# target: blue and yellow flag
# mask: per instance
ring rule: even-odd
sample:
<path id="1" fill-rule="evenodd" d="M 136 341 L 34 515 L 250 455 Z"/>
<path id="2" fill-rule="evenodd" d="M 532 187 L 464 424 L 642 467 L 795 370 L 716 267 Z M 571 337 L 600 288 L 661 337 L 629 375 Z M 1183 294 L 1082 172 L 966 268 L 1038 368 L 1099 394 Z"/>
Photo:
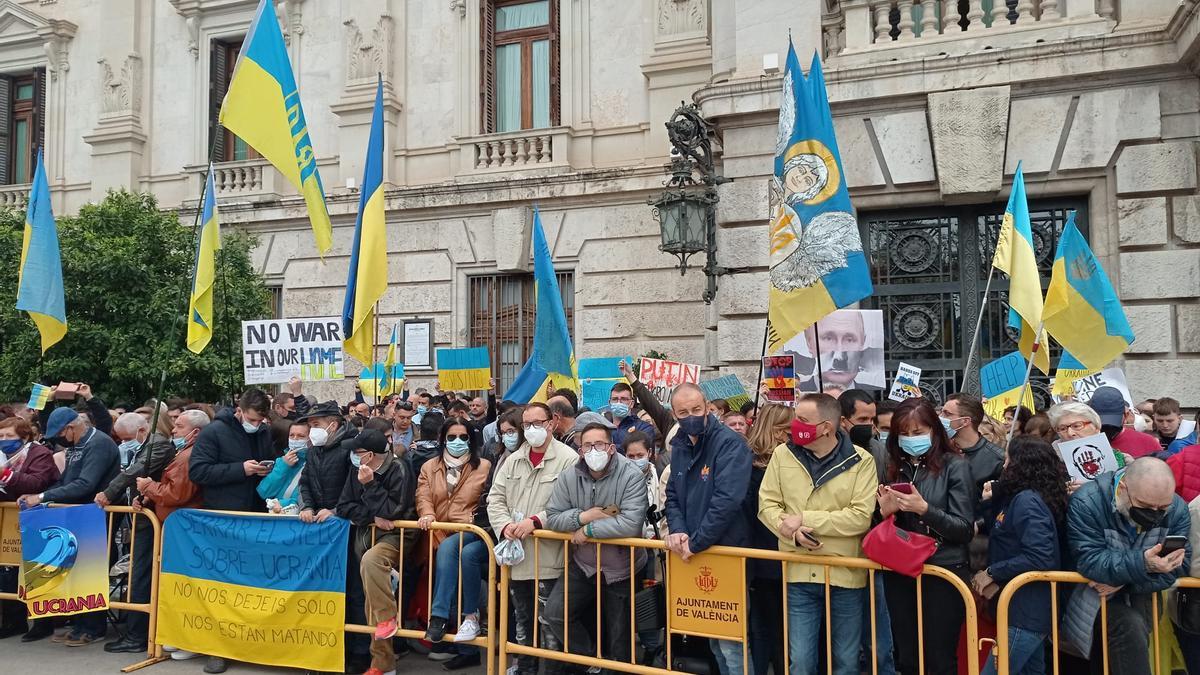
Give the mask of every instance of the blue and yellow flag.
<path id="1" fill-rule="evenodd" d="M 400 383 L 393 377 L 393 373 L 397 364 L 398 338 L 397 325 L 394 324 L 389 342 L 389 344 L 384 363 L 384 378 L 380 386 L 382 395 L 389 395 L 398 392 L 398 386 Z M 399 378 L 402 382 L 403 377 Z"/>
<path id="2" fill-rule="evenodd" d="M 43 410 L 48 403 L 51 397 L 51 387 L 34 382 L 31 386 L 31 392 L 27 407 L 33 410 Z"/>
<path id="3" fill-rule="evenodd" d="M 1102 369 L 1127 349 L 1135 337 L 1116 293 L 1103 269 L 1075 224 L 1075 212 L 1071 211 L 1061 236 L 1053 265 L 1051 281 L 1047 290 L 1043 318 L 1046 331 L 1081 363 L 1092 371 Z"/>
<path id="4" fill-rule="evenodd" d="M 206 184 L 200 228 L 197 238 L 197 246 L 188 311 L 187 348 L 197 355 L 204 350 L 212 339 L 214 286 L 216 273 L 216 251 L 221 248 L 220 230 L 215 200 L 215 191 L 211 164 L 210 164 Z"/>
<path id="5" fill-rule="evenodd" d="M 443 391 L 461 391 L 486 390 L 490 388 L 491 372 L 491 362 L 487 347 L 477 347 L 473 348 L 437 348 L 437 361 L 439 389 Z"/>
<path id="6" fill-rule="evenodd" d="M 108 610 L 108 541 L 105 514 L 95 503 L 63 508 L 48 508 L 41 506 L 21 511 L 19 517 L 22 562 L 19 595 L 26 602 L 31 618 L 60 617 L 92 611 Z"/>
<path id="7" fill-rule="evenodd" d="M 1051 393 L 1061 397 L 1075 394 L 1074 384 L 1077 380 L 1087 377 L 1099 371 L 1099 369 L 1089 369 L 1070 353 L 1064 349 L 1056 367 L 1051 389 Z"/>
<path id="8" fill-rule="evenodd" d="M 536 306 L 534 341 L 531 355 L 508 389 L 505 398 L 521 404 L 546 400 L 546 388 L 569 388 L 579 393 L 577 367 L 558 284 L 548 244 L 544 234 L 538 210 L 534 209 L 533 248 Z"/>
<path id="9" fill-rule="evenodd" d="M 345 591 L 349 521 L 335 517 L 319 523 L 305 523 L 293 518 L 184 509 L 174 512 L 164 525 L 158 605 L 158 637 L 161 642 L 199 653 L 265 665 L 320 671 L 344 672 Z"/>
<path id="10" fill-rule="evenodd" d="M 319 252 L 322 256 L 332 248 L 332 227 L 317 166 L 317 157 L 313 147 L 284 40 L 270 1 L 261 0 L 246 37 L 219 115 L 220 123 L 256 150 L 282 173 L 303 195 Z"/>
<path id="11" fill-rule="evenodd" d="M 384 156 L 382 101 L 382 79 L 378 83 L 372 123 L 367 150 L 356 225 L 351 255 L 343 312 L 344 350 L 364 364 L 374 363 L 375 329 L 375 305 L 387 290 L 387 249 L 385 215 L 385 197 L 382 179 Z"/>
<path id="12" fill-rule="evenodd" d="M 859 232 L 858 222 L 850 201 L 827 98 L 820 60 L 814 55 L 809 75 L 805 78 L 790 40 L 780 108 L 774 175 L 783 197 L 771 224 L 768 353 L 778 352 L 789 340 L 831 312 L 870 296 L 873 288 Z"/>
<path id="13" fill-rule="evenodd" d="M 1021 164 L 1018 163 L 1009 199 L 1003 219 L 992 265 L 1009 276 L 1010 284 L 1008 294 L 1010 307 L 1008 325 L 1020 331 L 1019 350 L 1027 358 L 1033 358 L 1033 363 L 1042 373 L 1049 374 L 1049 358 L 1044 329 L 1039 336 L 1036 332 L 1043 322 L 1043 299 Z M 1035 341 L 1038 347 L 1033 357 Z"/>
<path id="14" fill-rule="evenodd" d="M 388 366 L 379 361 L 368 367 L 364 367 L 360 373 L 358 381 L 359 389 L 365 397 L 378 398 L 401 392 L 403 388 L 405 379 L 405 369 L 404 364 L 398 363 Z"/>
<path id="15" fill-rule="evenodd" d="M 18 291 L 16 309 L 28 312 L 40 333 L 42 354 L 65 336 L 67 329 L 62 264 L 56 225 L 51 206 L 48 183 L 45 172 L 42 153 L 39 148 L 28 206 L 19 271 Z"/>

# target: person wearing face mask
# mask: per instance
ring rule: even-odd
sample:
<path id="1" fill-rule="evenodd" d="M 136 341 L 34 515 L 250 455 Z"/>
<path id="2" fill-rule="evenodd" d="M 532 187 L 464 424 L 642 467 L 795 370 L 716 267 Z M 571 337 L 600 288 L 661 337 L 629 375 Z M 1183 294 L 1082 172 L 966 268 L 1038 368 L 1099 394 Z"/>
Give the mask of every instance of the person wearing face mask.
<path id="1" fill-rule="evenodd" d="M 656 437 L 656 432 L 654 427 L 634 414 L 634 393 L 632 387 L 627 382 L 619 382 L 611 387 L 609 408 L 605 417 L 614 424 L 613 441 L 619 448 L 624 442 L 626 434 L 636 430 L 646 435 L 653 443 Z"/>
<path id="2" fill-rule="evenodd" d="M 975 396 L 963 393 L 957 393 L 948 396 L 940 411 L 940 421 L 953 445 L 958 448 L 967 459 L 976 488 L 973 495 L 977 504 L 982 492 L 984 484 L 998 478 L 1003 468 L 1005 454 L 1003 449 L 990 442 L 978 431 L 984 419 L 984 410 L 981 400 Z"/>
<path id="3" fill-rule="evenodd" d="M 671 444 L 671 475 L 666 488 L 666 511 L 670 532 L 665 538 L 666 549 L 686 560 L 714 545 L 745 546 L 749 543 L 749 524 L 742 509 L 750 481 L 752 454 L 745 438 L 723 425 L 707 411 L 707 400 L 698 385 L 685 382 L 672 391 L 670 404 L 678 429 Z M 717 660 L 722 675 L 743 673 L 743 646 L 739 641 L 711 640 L 710 646 Z"/>
<path id="4" fill-rule="evenodd" d="M 462 617 L 452 641 L 459 642 L 474 640 L 480 633 L 479 605 L 481 573 L 488 554 L 487 546 L 477 535 L 467 532 L 451 533 L 429 528 L 432 523 L 476 523 L 476 513 L 487 490 L 491 463 L 479 457 L 477 438 L 464 421 L 453 419 L 446 422 L 441 430 L 442 454 L 423 465 L 417 482 L 416 499 L 419 526 L 433 542 L 435 552 L 435 567 L 430 616 L 425 638 L 432 643 L 440 642 L 446 634 L 449 619 Z M 481 658 L 478 648 L 464 646 L 446 665 L 447 671 L 480 664 Z M 462 575 L 461 606 L 454 612 Z"/>
<path id="5" fill-rule="evenodd" d="M 579 433 L 580 449 L 575 467 L 560 474 L 546 507 L 547 527 L 558 532 L 573 532 L 570 562 L 546 605 L 545 620 L 561 644 L 569 636 L 568 652 L 581 655 L 593 654 L 586 627 L 594 615 L 591 610 L 593 604 L 601 605 L 604 623 L 600 631 L 600 655 L 609 660 L 628 662 L 630 657 L 630 574 L 645 564 L 645 549 L 635 548 L 632 563 L 629 547 L 606 545 L 598 548 L 588 540 L 636 537 L 641 535 L 647 509 L 645 476 L 634 462 L 619 454 L 612 440 L 613 430 L 604 424 L 592 423 Z"/>
<path id="6" fill-rule="evenodd" d="M 209 509 L 254 512 L 265 512 L 265 505 L 255 490 L 261 478 L 269 473 L 270 465 L 264 463 L 275 458 L 268 421 L 270 399 L 259 389 L 250 388 L 243 393 L 234 409 L 221 409 L 211 423 L 201 431 L 194 444 L 189 464 L 189 478 L 202 489 L 203 507 Z"/>
<path id="7" fill-rule="evenodd" d="M 525 442 L 522 427 L 522 417 L 523 407 L 515 406 L 500 415 L 497 421 L 496 435 L 497 443 L 497 450 L 490 456 L 494 457 L 492 470 L 493 475 L 513 453 Z"/>
<path id="8" fill-rule="evenodd" d="M 0 420 L 0 501 L 15 501 L 18 495 L 39 493 L 47 489 L 59 479 L 59 471 L 54 462 L 53 453 L 49 448 L 37 442 L 35 428 L 25 419 L 17 417 Z M 28 627 L 26 608 L 24 602 L 4 600 L 0 602 L 0 638 L 26 633 Z M 0 592 L 14 593 L 18 590 L 19 567 L 15 566 L 0 567 Z"/>
<path id="9" fill-rule="evenodd" d="M 878 404 L 871 393 L 861 389 L 850 389 L 845 391 L 837 398 L 841 411 L 841 427 L 847 434 L 854 445 L 869 451 L 875 461 L 879 482 L 883 483 L 887 462 L 887 450 L 885 442 L 877 437 L 875 422 L 878 411 Z"/>
<path id="10" fill-rule="evenodd" d="M 879 513 L 884 518 L 894 515 L 896 525 L 902 529 L 932 537 L 940 544 L 926 564 L 941 566 L 965 579 L 967 575 L 968 545 L 974 534 L 974 482 L 967 460 L 955 451 L 933 406 L 924 398 L 913 398 L 900 403 L 894 412 L 888 441 L 889 461 L 885 484 L 878 488 Z M 925 672 L 931 675 L 954 675 L 957 671 L 956 650 L 965 615 L 962 598 L 954 587 L 940 579 L 927 577 L 922 580 L 921 600 L 924 618 L 923 635 Z M 917 672 L 920 660 L 917 622 L 907 619 L 917 615 L 916 580 L 893 572 L 883 572 L 884 585 L 896 651 L 896 670 L 904 673 Z"/>
<path id="11" fill-rule="evenodd" d="M 849 435 L 841 429 L 842 411 L 839 401 L 827 394 L 807 394 L 796 403 L 788 441 L 773 451 L 760 487 L 758 519 L 778 537 L 780 550 L 836 557 L 862 558 L 861 538 L 869 529 L 876 502 L 877 475 L 871 454 L 851 441 Z M 818 642 L 827 602 L 831 619 L 825 629 L 837 634 L 830 657 L 834 674 L 855 675 L 859 673 L 859 650 L 864 617 L 861 607 L 861 590 L 867 586 L 867 572 L 863 570 L 795 563 L 787 566 L 788 641 L 792 660 L 791 675 L 815 675 L 818 671 L 818 653 L 807 647 Z"/>
<path id="12" fill-rule="evenodd" d="M 1106 436 L 1114 449 L 1128 455 L 1134 459 L 1158 453 L 1161 449 L 1158 440 L 1149 434 L 1138 431 L 1133 427 L 1135 414 L 1126 402 L 1120 391 L 1114 387 L 1104 386 L 1096 389 L 1087 404 L 1100 418 L 1100 429 Z"/>
<path id="13" fill-rule="evenodd" d="M 309 427 L 308 439 L 310 447 L 307 453 L 305 469 L 301 474 L 300 485 L 300 496 L 304 505 L 299 515 L 303 523 L 322 522 L 335 515 L 335 509 L 350 470 L 350 441 L 359 433 L 354 426 L 347 423 L 335 401 L 326 401 L 315 406 L 303 420 Z"/>
<path id="14" fill-rule="evenodd" d="M 306 464 L 309 445 L 310 426 L 307 421 L 291 421 L 288 433 L 287 450 L 275 463 L 271 471 L 258 485 L 257 492 L 267 503 L 268 512 L 296 515 L 303 509 L 300 487 L 302 472 Z"/>
<path id="15" fill-rule="evenodd" d="M 1151 665 L 1147 655 L 1154 649 L 1149 636 L 1159 617 L 1153 613 L 1153 598 L 1185 574 L 1192 552 L 1190 542 L 1174 552 L 1164 553 L 1163 544 L 1167 536 L 1188 537 L 1190 524 L 1186 503 L 1175 493 L 1175 479 L 1166 463 L 1154 457 L 1142 457 L 1118 472 L 1102 474 L 1078 489 L 1070 500 L 1067 521 L 1068 544 L 1078 572 L 1090 581 L 1089 587 L 1076 590 L 1070 611 L 1074 615 L 1063 622 L 1082 624 L 1085 638 L 1090 637 L 1090 661 L 1094 672 L 1099 672 L 1104 662 L 1101 622 L 1096 594 L 1107 598 L 1107 662 L 1109 672 L 1125 675 L 1150 675 Z M 1091 617 L 1079 617 L 1085 606 Z"/>

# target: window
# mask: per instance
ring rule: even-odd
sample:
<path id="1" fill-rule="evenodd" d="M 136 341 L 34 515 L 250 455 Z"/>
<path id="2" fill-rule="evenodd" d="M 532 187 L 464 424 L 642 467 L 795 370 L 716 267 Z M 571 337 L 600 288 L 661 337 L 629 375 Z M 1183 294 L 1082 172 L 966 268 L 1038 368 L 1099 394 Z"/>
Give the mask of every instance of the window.
<path id="1" fill-rule="evenodd" d="M 215 40 L 211 43 L 210 54 L 210 90 L 209 138 L 212 145 L 212 159 L 217 162 L 246 160 L 261 157 L 258 153 L 242 140 L 218 124 L 220 109 L 229 86 L 242 45 L 243 38 L 223 40 Z"/>
<path id="2" fill-rule="evenodd" d="M 484 133 L 500 133 L 559 125 L 559 46 L 557 0 L 485 0 L 482 7 L 481 42 L 483 83 L 481 94 L 482 128 Z"/>
<path id="3" fill-rule="evenodd" d="M 45 70 L 39 69 L 25 75 L 17 76 L 0 76 L 0 184 L 19 184 L 31 182 L 36 163 L 37 150 L 44 144 Z"/>
<path id="4" fill-rule="evenodd" d="M 1008 328 L 1007 277 L 998 271 L 993 278 L 988 299 L 983 294 L 1006 204 L 994 204 L 862 214 L 861 226 L 876 293 L 862 303 L 863 308 L 883 310 L 888 383 L 901 360 L 922 368 L 921 387 L 927 397 L 939 404 L 947 394 L 962 390 L 963 372 L 975 324 L 981 310 L 985 311 L 976 360 L 969 375 L 972 391 L 978 391 L 978 367 L 1017 349 L 1017 334 Z M 1087 236 L 1087 205 L 1085 199 L 1030 202 L 1033 239 L 1043 288 L 1048 285 L 1059 236 L 1071 210 L 1076 210 L 1076 225 Z M 1050 405 L 1049 377 L 1034 370 L 1031 385 L 1039 409 Z M 1053 343 L 1050 352 L 1052 367 L 1061 354 L 1061 347 Z"/>
<path id="5" fill-rule="evenodd" d="M 488 346 L 493 376 L 497 379 L 498 393 L 504 392 L 511 384 L 531 353 L 535 326 L 535 287 L 533 274 L 476 276 L 469 279 L 470 325 L 469 341 L 471 346 Z M 566 315 L 568 330 L 573 335 L 574 284 L 573 272 L 561 271 L 556 274 Z"/>

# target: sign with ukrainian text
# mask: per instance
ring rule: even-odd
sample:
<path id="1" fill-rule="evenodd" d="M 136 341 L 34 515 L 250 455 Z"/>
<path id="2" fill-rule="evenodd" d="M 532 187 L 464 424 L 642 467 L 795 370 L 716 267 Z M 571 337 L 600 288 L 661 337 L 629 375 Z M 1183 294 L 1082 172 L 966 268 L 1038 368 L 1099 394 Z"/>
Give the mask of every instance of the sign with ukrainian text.
<path id="1" fill-rule="evenodd" d="M 158 641 L 185 650 L 252 663 L 309 670 L 342 672 L 344 668 L 345 587 L 349 522 L 334 517 L 323 523 L 304 523 L 292 517 L 225 514 L 188 509 L 174 512 L 165 525 L 160 579 Z"/>
<path id="2" fill-rule="evenodd" d="M 743 641 L 746 630 L 746 587 L 744 559 L 707 553 L 695 554 L 687 562 L 674 553 L 668 555 L 667 588 L 670 632 Z"/>
<path id="3" fill-rule="evenodd" d="M 17 594 L 25 601 L 31 618 L 61 617 L 108 608 L 107 526 L 103 510 L 94 503 L 63 508 L 38 507 L 22 511 L 19 516 L 21 545 L 21 584 Z"/>

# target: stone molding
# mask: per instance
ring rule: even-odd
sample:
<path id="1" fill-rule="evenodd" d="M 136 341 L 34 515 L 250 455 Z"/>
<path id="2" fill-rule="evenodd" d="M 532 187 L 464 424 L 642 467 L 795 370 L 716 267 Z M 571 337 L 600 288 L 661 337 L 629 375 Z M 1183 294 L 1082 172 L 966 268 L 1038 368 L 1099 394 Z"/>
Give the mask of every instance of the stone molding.
<path id="1" fill-rule="evenodd" d="M 364 80 L 374 82 L 377 73 L 381 73 L 385 80 L 391 80 L 393 75 L 394 31 L 394 23 L 392 17 L 386 12 L 380 15 L 367 40 L 354 17 L 346 19 L 343 23 L 346 28 L 346 82 L 348 87 L 353 84 Z"/>
<path id="2" fill-rule="evenodd" d="M 123 115 L 139 116 L 142 99 L 142 60 L 139 54 L 130 53 L 123 61 L 119 75 L 115 75 L 111 65 L 104 56 L 96 61 L 100 67 L 101 101 L 101 118 Z"/>

